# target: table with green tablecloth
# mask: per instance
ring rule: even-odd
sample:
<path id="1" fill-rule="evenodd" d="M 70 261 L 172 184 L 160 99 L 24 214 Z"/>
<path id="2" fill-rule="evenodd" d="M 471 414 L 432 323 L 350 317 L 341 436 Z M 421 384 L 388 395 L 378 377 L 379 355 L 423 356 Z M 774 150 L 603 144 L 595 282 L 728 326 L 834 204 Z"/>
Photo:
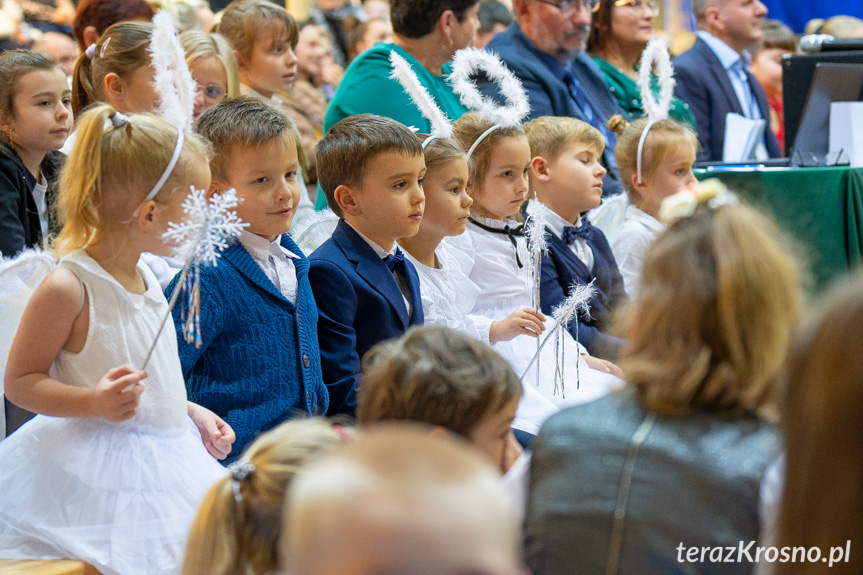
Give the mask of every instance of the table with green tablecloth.
<path id="1" fill-rule="evenodd" d="M 696 176 L 700 179 L 716 177 L 755 206 L 771 214 L 779 226 L 793 238 L 798 257 L 812 273 L 813 287 L 818 290 L 863 262 L 863 168 L 842 167 L 772 168 L 720 171 L 696 170 Z"/>

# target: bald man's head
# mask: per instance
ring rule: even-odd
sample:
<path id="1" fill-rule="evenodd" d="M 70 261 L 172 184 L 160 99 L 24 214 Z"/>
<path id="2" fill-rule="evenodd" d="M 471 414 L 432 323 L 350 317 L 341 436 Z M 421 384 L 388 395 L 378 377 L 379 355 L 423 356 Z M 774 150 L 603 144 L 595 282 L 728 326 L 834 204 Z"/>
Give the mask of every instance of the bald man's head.
<path id="1" fill-rule="evenodd" d="M 288 493 L 282 549 L 283 557 L 290 575 L 379 575 L 389 573 L 405 575 L 510 575 L 518 571 L 518 528 L 511 499 L 499 484 L 499 473 L 463 441 L 415 425 L 392 424 L 363 430 L 356 441 L 315 462 L 296 478 Z"/>

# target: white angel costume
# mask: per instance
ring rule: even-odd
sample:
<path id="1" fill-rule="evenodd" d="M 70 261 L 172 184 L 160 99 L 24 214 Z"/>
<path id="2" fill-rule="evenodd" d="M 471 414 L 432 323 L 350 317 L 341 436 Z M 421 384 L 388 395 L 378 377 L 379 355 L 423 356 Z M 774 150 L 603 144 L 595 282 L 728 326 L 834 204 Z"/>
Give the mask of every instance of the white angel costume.
<path id="1" fill-rule="evenodd" d="M 464 234 L 443 240 L 452 248 L 456 249 L 463 260 L 462 271 L 478 290 L 471 312 L 471 317 L 480 316 L 488 318 L 503 319 L 518 308 L 531 307 L 533 282 L 528 248 L 524 236 L 513 236 L 516 242 L 514 247 L 507 234 L 487 232 L 470 221 Z M 565 389 L 554 391 L 554 376 L 556 367 L 554 337 L 542 350 L 539 360 L 539 379 L 535 361 L 523 379 L 524 394 L 518 417 L 535 425 L 535 429 L 516 427 L 535 434 L 546 418 L 562 407 L 589 402 L 605 395 L 622 385 L 622 381 L 615 376 L 590 368 L 581 356 L 583 349 L 567 331 L 562 330 Z M 521 377 L 536 352 L 538 340 L 525 334 L 508 341 L 494 344 L 494 349 L 509 361 L 516 373 Z M 521 224 L 512 220 L 503 221 L 475 216 L 474 220 L 485 226 L 503 230 L 505 226 L 516 228 Z M 548 318 L 545 331 L 540 337 L 540 342 L 553 327 L 553 320 Z M 532 401 L 537 390 L 543 401 Z M 518 267 L 516 254 L 523 265 Z"/>
<path id="2" fill-rule="evenodd" d="M 106 575 L 166 575 L 180 572 L 187 534 L 199 504 L 209 487 L 227 472 L 209 455 L 193 422 L 188 418 L 185 386 L 178 357 L 177 342 L 170 315 L 147 368 L 149 372 L 135 417 L 119 425 L 98 419 L 48 417 L 39 414 L 0 444 L 0 558 L 74 558 L 86 561 Z M 169 306 L 154 276 L 142 262 L 136 266 L 146 285 L 145 294 L 130 293 L 81 249 L 63 258 L 59 265 L 76 273 L 89 299 L 89 326 L 85 345 L 79 353 L 61 351 L 50 370 L 50 376 L 66 384 L 92 388 L 110 368 L 123 364 L 140 366 Z"/>
<path id="3" fill-rule="evenodd" d="M 638 208 L 629 200 L 628 195 L 624 193 L 611 197 L 589 213 L 589 218 L 592 224 L 602 230 L 608 241 L 624 281 L 624 289 L 631 300 L 636 296 L 645 254 L 656 237 L 664 228 L 658 220 Z"/>

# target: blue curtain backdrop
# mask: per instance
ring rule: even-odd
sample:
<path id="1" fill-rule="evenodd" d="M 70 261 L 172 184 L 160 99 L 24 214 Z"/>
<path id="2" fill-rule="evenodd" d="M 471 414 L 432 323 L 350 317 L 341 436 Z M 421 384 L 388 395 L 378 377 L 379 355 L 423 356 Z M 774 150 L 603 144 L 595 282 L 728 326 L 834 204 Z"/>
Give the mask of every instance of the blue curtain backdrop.
<path id="1" fill-rule="evenodd" d="M 769 9 L 768 17 L 780 20 L 786 23 L 798 34 L 803 32 L 806 22 L 813 18 L 820 18 L 825 19 L 835 15 L 842 14 L 854 16 L 863 19 L 863 3 L 859 0 L 761 0 Z"/>
<path id="2" fill-rule="evenodd" d="M 761 0 L 769 9 L 769 18 L 781 20 L 791 27 L 797 34 L 802 34 L 806 23 L 813 18 L 820 18 L 825 19 L 835 15 L 843 14 L 857 17 L 863 19 L 863 1 L 859 0 Z M 682 10 L 691 13 L 689 0 L 683 0 L 680 4 Z M 693 29 L 695 26 L 693 17 L 692 22 Z"/>

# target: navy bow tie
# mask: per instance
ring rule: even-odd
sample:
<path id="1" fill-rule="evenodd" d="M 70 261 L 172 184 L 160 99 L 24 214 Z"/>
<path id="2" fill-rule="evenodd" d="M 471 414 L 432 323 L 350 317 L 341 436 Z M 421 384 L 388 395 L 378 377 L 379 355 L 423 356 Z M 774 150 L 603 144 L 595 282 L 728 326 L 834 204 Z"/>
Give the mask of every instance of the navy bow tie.
<path id="1" fill-rule="evenodd" d="M 397 267 L 400 271 L 404 272 L 404 265 L 405 257 L 403 252 L 399 249 L 394 254 L 390 254 L 383 258 L 383 261 L 390 271 L 392 273 Z"/>
<path id="2" fill-rule="evenodd" d="M 563 234 L 562 238 L 567 245 L 571 245 L 575 242 L 576 238 L 579 238 L 587 240 L 592 232 L 593 226 L 586 218 L 581 218 L 581 226 L 565 226 L 563 229 Z"/>

